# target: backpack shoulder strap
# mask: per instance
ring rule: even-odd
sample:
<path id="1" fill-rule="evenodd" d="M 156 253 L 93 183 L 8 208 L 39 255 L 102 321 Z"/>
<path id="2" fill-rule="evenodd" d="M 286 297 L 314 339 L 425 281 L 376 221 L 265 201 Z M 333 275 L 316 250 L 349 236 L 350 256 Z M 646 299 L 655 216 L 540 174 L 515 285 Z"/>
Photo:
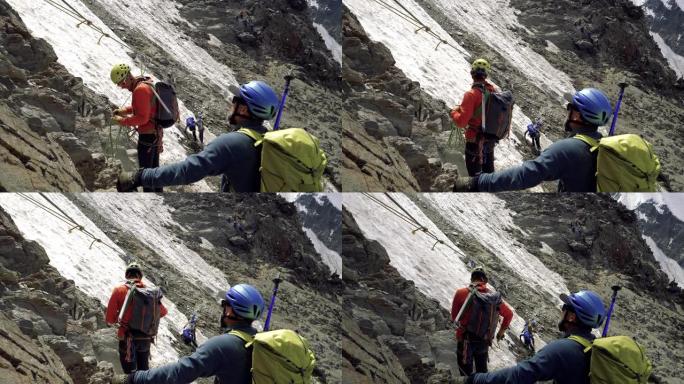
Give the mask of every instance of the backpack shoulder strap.
<path id="1" fill-rule="evenodd" d="M 236 330 L 234 329 L 227 332 L 230 334 L 238 337 L 244 341 L 245 343 L 245 348 L 249 348 L 253 342 L 255 337 L 246 332 L 240 330 Z"/>
<path id="2" fill-rule="evenodd" d="M 580 336 L 576 335 L 572 335 L 567 338 L 581 344 L 584 348 L 584 353 L 586 353 L 591 350 L 592 346 L 592 342 L 589 340 Z"/>
<path id="3" fill-rule="evenodd" d="M 590 150 L 593 152 L 594 151 L 598 148 L 599 144 L 600 141 L 591 137 L 587 135 L 581 134 L 579 134 L 572 137 L 574 138 L 584 142 L 585 143 L 590 146 Z"/>
<path id="4" fill-rule="evenodd" d="M 256 146 L 260 145 L 263 140 L 263 134 L 260 133 L 254 130 L 247 128 L 241 128 L 236 132 L 239 132 L 253 139 L 255 142 L 254 146 Z"/>

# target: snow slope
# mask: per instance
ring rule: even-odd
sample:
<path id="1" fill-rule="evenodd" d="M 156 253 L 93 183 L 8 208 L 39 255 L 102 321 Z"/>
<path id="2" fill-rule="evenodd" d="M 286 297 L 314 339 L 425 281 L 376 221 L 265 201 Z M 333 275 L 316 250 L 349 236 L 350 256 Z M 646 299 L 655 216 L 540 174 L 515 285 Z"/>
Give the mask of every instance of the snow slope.
<path id="1" fill-rule="evenodd" d="M 674 260 L 665 255 L 662 251 L 657 245 L 653 239 L 646 235 L 642 235 L 642 236 L 652 251 L 655 258 L 659 263 L 662 270 L 666 273 L 670 280 L 674 280 L 680 287 L 684 286 L 684 269 Z"/>
<path id="2" fill-rule="evenodd" d="M 390 258 L 390 264 L 395 267 L 404 278 L 414 281 L 417 288 L 426 295 L 437 300 L 445 308 L 450 310 L 454 292 L 458 288 L 466 286 L 470 283 L 470 271 L 466 264 L 467 257 L 464 252 L 449 240 L 434 223 L 430 221 L 416 205 L 406 195 L 394 193 L 390 195 L 421 224 L 446 243 L 435 245 L 435 241 L 419 231 L 412 233 L 416 227 L 391 214 L 363 194 L 344 194 L 343 205 L 351 212 L 359 227 L 367 238 L 378 241 L 387 251 Z M 509 351 L 507 346 L 502 343 L 498 347 L 490 349 L 491 370 L 516 364 L 515 356 Z M 513 333 L 520 334 L 524 325 L 524 320 L 515 313 L 511 328 Z M 383 194 L 373 194 L 374 197 L 395 208 L 394 203 Z M 515 251 L 516 245 L 511 245 L 500 252 Z M 545 343 L 539 339 L 537 347 L 541 348 Z M 529 285 L 530 281 L 523 280 Z M 548 290 L 552 288 L 543 287 Z"/>
<path id="3" fill-rule="evenodd" d="M 9 4 L 17 11 L 34 37 L 45 39 L 53 48 L 59 60 L 72 75 L 80 77 L 89 88 L 108 97 L 110 101 L 118 105 L 123 105 L 130 102 L 130 92 L 122 90 L 111 83 L 109 76 L 112 66 L 119 62 L 130 63 L 134 74 L 142 73 L 139 65 L 146 63 L 133 62 L 129 55 L 132 52 L 113 39 L 122 40 L 79 0 L 65 0 L 70 5 L 95 25 L 114 38 L 102 38 L 98 32 L 84 25 L 77 27 L 79 21 L 42 1 L 8 0 Z M 209 80 L 221 88 L 228 95 L 227 86 L 236 82 L 230 69 L 214 60 L 202 49 L 194 45 L 188 37 L 184 37 L 172 23 L 180 21 L 176 11 L 167 6 L 159 6 L 160 0 L 144 0 L 127 3 L 127 7 L 113 1 L 101 0 L 97 2 L 105 5 L 111 10 L 125 23 L 137 26 L 147 37 L 156 42 L 187 68 L 189 72 L 200 78 L 209 78 L 208 74 L 213 74 Z M 166 164 L 182 160 L 188 155 L 180 143 L 181 131 L 176 129 L 165 129 L 164 150 L 160 157 L 161 163 Z M 210 187 L 203 180 L 186 188 L 192 191 L 211 191 Z M 180 114 L 184 117 L 192 114 L 179 99 Z M 206 142 L 211 141 L 214 136 L 205 130 Z M 150 23 L 149 19 L 154 12 L 158 15 L 154 23 Z M 165 74 L 151 74 L 156 79 L 164 78 Z M 145 69 L 145 73 L 149 75 L 149 70 Z"/>
<path id="4" fill-rule="evenodd" d="M 415 31 L 419 28 L 375 1 L 361 0 L 344 0 L 344 3 L 357 18 L 371 39 L 382 43 L 390 50 L 396 62 L 396 66 L 402 70 L 408 78 L 420 82 L 422 88 L 430 95 L 445 102 L 450 107 L 460 103 L 463 95 L 471 86 L 470 63 L 474 58 L 461 46 L 413 0 L 402 0 L 401 4 L 407 9 L 432 31 L 447 42 L 438 45 L 439 41 L 431 35 L 423 31 Z M 548 71 L 542 84 L 556 93 L 560 102 L 563 92 L 574 92 L 567 76 L 554 69 L 538 54 L 528 59 L 524 57 L 528 49 L 523 47 L 512 36 L 501 31 L 489 39 L 502 39 L 501 43 L 493 48 L 501 51 L 505 57 L 509 57 L 522 67 L 530 66 L 539 70 L 543 68 Z M 515 147 L 521 144 L 516 136 L 512 135 L 510 139 L 501 141 L 497 148 L 496 167 L 501 169 L 522 163 L 523 157 Z M 531 120 L 516 105 L 513 115 L 513 128 L 522 136 Z M 455 18 L 454 11 L 445 4 L 446 16 Z M 548 146 L 551 142 L 542 134 L 542 147 Z M 445 1 L 455 5 L 461 2 Z M 394 2 L 388 2 L 398 8 Z M 477 11 L 482 12 L 478 7 Z"/>
<path id="5" fill-rule="evenodd" d="M 505 207 L 505 202 L 492 194 L 480 193 L 476 194 L 422 194 L 419 198 L 431 204 L 440 215 L 455 228 L 464 233 L 469 233 L 476 237 L 483 246 L 498 258 L 502 263 L 519 275 L 519 279 L 535 291 L 544 291 L 550 296 L 550 300 L 560 302 L 558 298 L 560 294 L 569 292 L 564 279 L 557 273 L 550 270 L 536 257 L 527 251 L 526 245 L 521 243 L 510 233 L 518 231 L 525 234 L 523 229 L 514 224 L 512 217 L 513 213 Z"/>
<path id="6" fill-rule="evenodd" d="M 659 47 L 664 56 L 667 60 L 670 66 L 676 73 L 678 77 L 684 77 L 684 57 L 675 53 L 659 34 L 654 32 L 650 32 L 651 36 L 652 36 Z"/>
<path id="7" fill-rule="evenodd" d="M 684 194 L 678 193 L 620 193 L 616 199 L 627 208 L 631 210 L 637 209 L 639 205 L 651 201 L 657 206 L 666 206 L 678 220 L 684 222 Z"/>
<path id="8" fill-rule="evenodd" d="M 44 248 L 50 260 L 50 264 L 58 270 L 65 278 L 73 280 L 79 289 L 98 300 L 106 307 L 113 287 L 122 283 L 126 265 L 121 256 L 122 250 L 66 197 L 60 194 L 45 194 L 48 198 L 60 207 L 63 211 L 96 237 L 102 240 L 102 244 L 94 243 L 92 238 L 77 230 L 71 230 L 72 226 L 49 214 L 17 194 L 2 193 L 0 197 L 0 206 L 9 213 L 18 228 L 26 239 L 35 241 Z M 175 340 L 174 334 L 178 334 L 187 322 L 185 315 L 178 311 L 174 303 L 165 297 L 164 304 L 169 310 L 168 315 L 161 319 L 158 337 L 152 347 L 152 367 L 178 360 L 178 355 L 172 344 Z M 35 192 L 28 195 L 49 207 L 49 202 Z M 145 279 L 146 284 L 153 285 Z"/>
<path id="9" fill-rule="evenodd" d="M 314 231 L 308 228 L 302 228 L 307 235 L 311 241 L 315 249 L 321 257 L 322 261 L 330 268 L 331 272 L 336 274 L 341 277 L 342 275 L 342 260 L 340 254 L 337 252 L 328 248 L 324 243 L 320 241 Z"/>
<path id="10" fill-rule="evenodd" d="M 145 243 L 163 259 L 171 265 L 192 284 L 204 289 L 210 297 L 218 297 L 219 292 L 224 292 L 230 287 L 223 273 L 216 268 L 211 266 L 200 256 L 194 251 L 187 247 L 169 228 L 174 227 L 186 232 L 185 228 L 171 217 L 171 208 L 164 204 L 164 198 L 158 194 L 126 194 L 104 193 L 79 194 L 78 198 L 91 206 L 102 215 L 102 217 L 123 231 L 131 232 L 137 239 Z M 205 239 L 203 243 L 210 243 Z"/>

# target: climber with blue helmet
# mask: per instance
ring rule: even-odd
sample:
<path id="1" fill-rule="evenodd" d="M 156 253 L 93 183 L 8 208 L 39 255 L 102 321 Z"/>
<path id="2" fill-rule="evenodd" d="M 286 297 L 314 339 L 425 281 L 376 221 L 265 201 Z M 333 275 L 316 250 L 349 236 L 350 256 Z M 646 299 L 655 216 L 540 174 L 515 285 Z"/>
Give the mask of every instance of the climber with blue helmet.
<path id="1" fill-rule="evenodd" d="M 558 180 L 558 192 L 596 192 L 596 157 L 590 150 L 590 146 L 581 140 L 570 137 L 558 141 L 546 148 L 537 158 L 523 162 L 521 165 L 492 173 L 484 174 L 474 177 L 458 178 L 452 191 L 463 192 L 492 192 L 527 189 L 536 186 L 545 181 L 551 181 Z M 567 104 L 568 116 L 565 123 L 565 131 L 569 132 L 570 136 L 583 135 L 599 140 L 602 136 L 598 131 L 598 127 L 607 124 L 612 114 L 612 107 L 606 95 L 600 90 L 593 88 L 586 88 L 575 93 L 571 101 Z"/>
<path id="2" fill-rule="evenodd" d="M 252 383 L 251 367 L 252 363 L 251 350 L 245 347 L 245 341 L 238 336 L 228 332 L 234 330 L 245 332 L 253 336 L 258 331 L 252 326 L 252 322 L 259 319 L 264 311 L 265 303 L 259 291 L 254 286 L 247 284 L 238 284 L 230 288 L 221 302 L 222 312 L 220 319 L 220 325 L 226 332 L 211 338 L 199 346 L 192 355 L 183 357 L 176 362 L 159 367 L 144 371 L 139 371 L 125 375 L 115 375 L 112 384 L 135 384 L 190 383 L 200 377 L 216 376 L 216 382 L 221 384 L 236 383 Z"/>
<path id="3" fill-rule="evenodd" d="M 222 175 L 221 192 L 260 192 L 260 150 L 254 146 L 255 140 L 235 129 L 214 139 L 199 153 L 189 156 L 183 161 L 159 167 L 141 169 L 136 172 L 124 172 L 120 174 L 117 184 L 117 191 L 131 191 L 140 186 L 155 187 L 190 184 L 209 176 Z M 272 88 L 263 81 L 251 81 L 238 87 L 232 85 L 229 89 L 233 94 L 229 119 L 229 124 L 236 128 L 247 128 L 262 134 L 267 132 L 264 122 L 274 118 L 279 106 L 280 98 Z"/>
<path id="4" fill-rule="evenodd" d="M 506 383 L 529 384 L 537 382 L 553 380 L 555 384 L 566 384 L 589 383 L 589 361 L 586 357 L 583 346 L 569 337 L 575 335 L 591 340 L 595 339 L 591 332 L 595 328 L 599 328 L 604 321 L 606 316 L 605 307 L 600 297 L 593 291 L 583 290 L 569 295 L 561 294 L 560 298 L 563 303 L 561 320 L 558 325 L 559 330 L 564 333 L 564 337 L 550 342 L 532 357 L 514 366 L 487 373 L 477 373 L 467 377 L 456 377 L 455 384 L 483 384 Z"/>

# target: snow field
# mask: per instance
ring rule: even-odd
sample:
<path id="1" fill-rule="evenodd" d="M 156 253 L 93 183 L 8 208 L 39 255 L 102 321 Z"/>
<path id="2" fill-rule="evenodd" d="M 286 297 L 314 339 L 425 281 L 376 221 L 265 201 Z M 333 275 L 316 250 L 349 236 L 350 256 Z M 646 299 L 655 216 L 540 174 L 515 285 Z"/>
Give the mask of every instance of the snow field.
<path id="1" fill-rule="evenodd" d="M 134 194 L 92 193 L 78 195 L 79 199 L 85 202 L 102 215 L 108 221 L 123 231 L 131 232 L 137 239 L 145 243 L 161 258 L 171 265 L 191 283 L 207 292 L 212 297 L 218 297 L 219 293 L 226 291 L 230 286 L 223 273 L 216 268 L 210 265 L 194 251 L 190 249 L 168 228 L 175 227 L 187 233 L 184 227 L 172 218 L 170 207 L 164 204 L 164 198 L 158 194 Z M 205 239 L 203 243 L 211 243 Z"/>

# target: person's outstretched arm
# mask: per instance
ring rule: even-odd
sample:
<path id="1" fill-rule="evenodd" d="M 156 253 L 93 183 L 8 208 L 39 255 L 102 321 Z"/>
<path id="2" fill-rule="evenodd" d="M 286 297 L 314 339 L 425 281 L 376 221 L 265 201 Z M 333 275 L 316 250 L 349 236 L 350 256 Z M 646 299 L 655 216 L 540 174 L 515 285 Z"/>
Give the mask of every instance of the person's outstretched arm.
<path id="1" fill-rule="evenodd" d="M 143 170 L 140 176 L 140 184 L 145 187 L 159 187 L 175 185 L 186 185 L 200 180 L 208 176 L 220 175 L 228 166 L 236 166 L 234 157 L 230 147 L 232 142 L 235 138 L 235 135 L 226 134 L 218 137 L 208 144 L 200 153 L 189 156 L 183 161 L 176 163 L 162 166 L 155 168 L 148 168 Z"/>
<path id="2" fill-rule="evenodd" d="M 550 146 L 535 159 L 523 162 L 521 165 L 492 173 L 484 173 L 479 176 L 478 183 L 478 191 L 483 192 L 496 192 L 512 190 L 520 190 L 530 188 L 538 185 L 542 182 L 556 180 L 566 171 L 565 168 L 573 161 L 567 157 L 564 149 L 565 143 L 557 142 Z"/>

